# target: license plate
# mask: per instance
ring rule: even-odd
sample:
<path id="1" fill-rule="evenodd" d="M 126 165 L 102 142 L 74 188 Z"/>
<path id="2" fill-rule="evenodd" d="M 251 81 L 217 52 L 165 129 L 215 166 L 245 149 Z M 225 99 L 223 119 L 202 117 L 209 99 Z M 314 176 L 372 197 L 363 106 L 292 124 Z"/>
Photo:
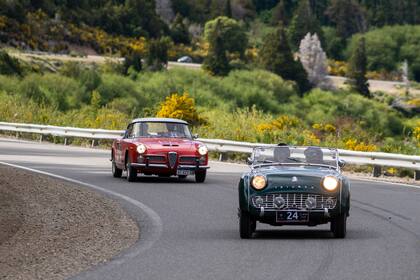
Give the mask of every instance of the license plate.
<path id="1" fill-rule="evenodd" d="M 190 170 L 177 170 L 177 175 L 190 175 L 194 174 L 194 171 Z"/>
<path id="2" fill-rule="evenodd" d="M 277 222 L 307 222 L 309 217 L 309 213 L 306 211 L 280 211 L 276 212 L 276 218 Z"/>

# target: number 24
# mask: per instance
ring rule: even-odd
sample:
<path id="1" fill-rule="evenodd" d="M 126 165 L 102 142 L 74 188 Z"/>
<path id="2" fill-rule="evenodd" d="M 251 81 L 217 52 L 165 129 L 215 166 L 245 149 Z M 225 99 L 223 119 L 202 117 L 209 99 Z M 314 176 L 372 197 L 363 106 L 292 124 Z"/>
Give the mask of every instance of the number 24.
<path id="1" fill-rule="evenodd" d="M 298 218 L 298 213 L 296 212 L 287 212 L 287 220 L 297 220 Z"/>

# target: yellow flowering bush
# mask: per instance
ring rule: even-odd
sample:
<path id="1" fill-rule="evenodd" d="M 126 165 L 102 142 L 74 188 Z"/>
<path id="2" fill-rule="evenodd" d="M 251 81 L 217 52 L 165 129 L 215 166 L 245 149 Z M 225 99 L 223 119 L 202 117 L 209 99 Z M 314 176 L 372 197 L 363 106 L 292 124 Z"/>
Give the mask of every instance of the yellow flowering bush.
<path id="1" fill-rule="evenodd" d="M 410 100 L 406 103 L 409 105 L 415 106 L 416 107 L 420 107 L 420 98 L 417 98 Z"/>
<path id="2" fill-rule="evenodd" d="M 190 97 L 188 93 L 184 93 L 183 95 L 179 95 L 175 93 L 166 98 L 165 101 L 160 104 L 160 108 L 157 114 L 158 117 L 176 118 L 184 120 L 194 125 L 205 123 L 204 119 L 200 118 L 197 111 L 195 107 L 195 103 L 194 99 Z"/>
<path id="3" fill-rule="evenodd" d="M 316 123 L 314 124 L 313 124 L 312 128 L 320 132 L 331 133 L 335 133 L 336 131 L 336 127 L 334 125 L 330 124 L 324 124 L 326 125 Z"/>
<path id="4" fill-rule="evenodd" d="M 301 123 L 301 122 L 297 117 L 285 115 L 281 115 L 270 123 L 264 123 L 257 126 L 257 130 L 261 132 L 264 132 L 276 130 L 276 129 L 281 130 L 298 127 Z"/>
<path id="5" fill-rule="evenodd" d="M 348 139 L 345 143 L 346 149 L 355 151 L 370 152 L 376 151 L 377 149 L 376 145 L 370 144 L 366 144 L 364 141 L 360 142 L 356 139 Z"/>
<path id="6" fill-rule="evenodd" d="M 7 18 L 4 16 L 0 16 L 0 29 L 2 29 L 6 27 L 7 22 Z"/>
<path id="7" fill-rule="evenodd" d="M 346 76 L 348 70 L 348 66 L 346 62 L 345 61 L 341 61 L 329 60 L 328 63 L 328 72 L 330 75 L 339 76 Z"/>
<path id="8" fill-rule="evenodd" d="M 420 123 L 418 123 L 418 126 L 414 129 L 413 134 L 414 138 L 416 141 L 419 147 L 420 147 Z"/>

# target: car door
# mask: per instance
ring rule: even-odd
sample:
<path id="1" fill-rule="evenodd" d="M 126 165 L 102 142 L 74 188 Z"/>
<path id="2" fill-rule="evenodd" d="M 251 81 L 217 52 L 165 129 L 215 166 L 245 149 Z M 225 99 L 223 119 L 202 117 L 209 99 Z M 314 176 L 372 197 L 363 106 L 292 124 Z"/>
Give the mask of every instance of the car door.
<path id="1" fill-rule="evenodd" d="M 116 147 L 117 151 L 116 152 L 116 159 L 119 164 L 119 165 L 124 166 L 125 164 L 125 152 L 127 149 L 128 144 L 127 141 L 129 138 L 132 132 L 133 126 L 133 124 L 129 124 L 131 125 L 128 125 L 127 129 L 122 139 L 118 141 L 117 140 Z"/>

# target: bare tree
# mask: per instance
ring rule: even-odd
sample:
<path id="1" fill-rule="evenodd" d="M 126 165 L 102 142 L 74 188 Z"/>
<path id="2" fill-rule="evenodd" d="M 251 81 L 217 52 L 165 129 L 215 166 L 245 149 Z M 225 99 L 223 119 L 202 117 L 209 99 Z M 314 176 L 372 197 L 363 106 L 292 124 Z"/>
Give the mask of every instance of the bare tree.
<path id="1" fill-rule="evenodd" d="M 403 81 L 405 88 L 405 92 L 407 98 L 409 96 L 410 88 L 410 83 L 408 75 L 408 64 L 407 60 L 405 60 L 401 67 L 402 77 L 402 83 Z"/>
<path id="2" fill-rule="evenodd" d="M 328 77 L 327 59 L 326 55 L 321 46 L 320 41 L 316 33 L 312 36 L 309 32 L 300 43 L 299 52 L 299 57 L 302 64 L 308 75 L 308 79 L 313 86 L 318 87 L 322 89 L 333 89 L 334 87 L 331 80 Z"/>

